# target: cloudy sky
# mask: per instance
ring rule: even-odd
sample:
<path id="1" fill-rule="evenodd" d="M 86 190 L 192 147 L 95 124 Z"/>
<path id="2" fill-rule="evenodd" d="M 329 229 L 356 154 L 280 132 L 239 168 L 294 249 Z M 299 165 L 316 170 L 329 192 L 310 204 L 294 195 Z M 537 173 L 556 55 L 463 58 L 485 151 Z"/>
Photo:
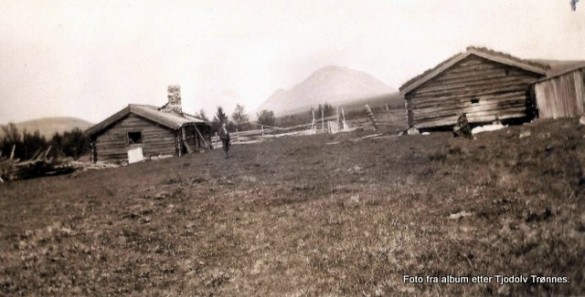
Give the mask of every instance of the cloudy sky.
<path id="1" fill-rule="evenodd" d="M 367 72 L 395 88 L 413 76 L 472 45 L 484 46 L 525 58 L 585 60 L 585 1 L 578 3 L 576 12 L 571 10 L 570 0 L 398 0 L 298 0 L 294 1 L 254 0 L 136 1 L 64 0 L 0 0 L 0 123 L 26 120 L 48 116 L 71 116 L 98 122 L 130 103 L 163 105 L 166 101 L 166 87 L 170 84 L 181 84 L 184 110 L 193 113 L 203 108 L 210 114 L 219 104 L 229 111 L 239 102 L 251 111 L 278 88 L 290 88 L 319 68 L 329 65 L 340 65 Z"/>

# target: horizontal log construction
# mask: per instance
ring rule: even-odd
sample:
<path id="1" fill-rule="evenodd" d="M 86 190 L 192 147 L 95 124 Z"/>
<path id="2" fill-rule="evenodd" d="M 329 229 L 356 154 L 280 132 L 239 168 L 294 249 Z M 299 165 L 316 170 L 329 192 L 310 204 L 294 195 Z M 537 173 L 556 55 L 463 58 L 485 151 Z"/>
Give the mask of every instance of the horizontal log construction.
<path id="1" fill-rule="evenodd" d="M 447 70 L 450 72 L 445 72 L 435 78 L 439 82 L 447 81 L 464 77 L 476 77 L 485 75 L 487 77 L 517 76 L 521 76 L 526 71 L 508 67 L 504 65 L 494 63 L 488 64 L 484 63 L 477 66 L 468 66 L 464 63 L 460 63 L 459 66 L 461 68 Z M 479 60 L 478 63 L 482 63 Z"/>
<path id="2" fill-rule="evenodd" d="M 493 116 L 488 120 L 493 121 L 496 115 L 505 114 L 508 112 L 521 113 L 525 111 L 525 106 L 511 106 L 506 108 L 506 112 L 501 112 L 501 108 L 493 107 L 491 108 L 487 108 L 480 110 L 471 111 L 466 113 L 468 120 L 472 122 L 474 115 L 481 115 L 482 117 Z M 457 113 L 453 113 L 452 111 L 445 111 L 443 112 L 439 112 L 432 114 L 424 116 L 419 117 L 416 113 L 414 116 L 414 120 L 422 122 L 428 120 L 433 120 L 452 116 L 457 118 Z M 452 123 L 453 125 L 456 121 Z"/>
<path id="3" fill-rule="evenodd" d="M 97 159 L 103 161 L 123 161 L 127 160 L 127 153 L 129 149 L 136 147 L 142 147 L 144 156 L 149 157 L 161 155 L 174 155 L 176 151 L 176 140 L 177 132 L 137 116 L 133 114 L 129 114 L 128 116 L 115 123 L 95 138 L 95 145 L 97 153 Z M 141 132 L 141 143 L 137 144 L 129 144 L 128 132 Z"/>
<path id="4" fill-rule="evenodd" d="M 535 78 L 522 80 L 517 78 L 507 77 L 502 78 L 481 80 L 475 80 L 471 81 L 467 79 L 462 79 L 456 83 L 448 84 L 444 84 L 441 86 L 433 86 L 428 88 L 422 89 L 415 94 L 417 96 L 436 96 L 452 94 L 456 92 L 466 91 L 485 92 L 489 93 L 493 92 L 494 88 L 501 87 L 513 88 L 516 87 L 525 87 L 535 81 Z"/>
<path id="5" fill-rule="evenodd" d="M 457 120 L 457 116 L 446 118 L 442 118 L 438 120 L 431 120 L 423 122 L 418 123 L 416 127 L 417 129 L 426 128 L 434 128 L 439 127 L 452 126 Z M 492 121 L 493 117 L 490 115 L 477 115 L 473 117 L 473 122 L 483 123 Z M 502 120 L 513 119 L 521 117 L 525 114 L 523 113 L 515 113 L 511 112 L 509 113 L 502 114 L 498 117 Z"/>
<path id="6" fill-rule="evenodd" d="M 522 118 L 528 116 L 528 110 L 531 101 L 530 94 L 531 84 L 544 75 L 526 71 L 512 66 L 498 63 L 476 56 L 470 56 L 464 60 L 454 65 L 418 87 L 405 94 L 408 113 L 408 123 L 410 127 L 425 128 L 454 125 L 457 121 L 457 113 L 465 112 L 470 123 L 488 122 L 493 120 L 497 117 L 501 119 Z"/>
<path id="7" fill-rule="evenodd" d="M 498 113 L 498 111 L 505 109 L 519 108 L 523 110 L 526 109 L 525 102 L 513 102 L 505 104 L 498 102 L 493 104 L 488 105 L 486 104 L 477 106 L 467 107 L 468 106 L 460 107 L 445 107 L 442 109 L 426 109 L 416 113 L 413 115 L 415 120 L 420 120 L 426 118 L 439 117 L 444 116 L 455 115 L 459 112 L 463 112 L 469 114 L 476 112 L 484 112 L 488 111 L 493 112 L 494 118 Z"/>
<path id="8" fill-rule="evenodd" d="M 205 149 L 209 146 L 205 144 L 210 142 L 210 138 L 206 139 L 202 138 L 205 135 L 211 136 L 211 131 L 206 127 L 201 127 L 203 126 L 196 127 L 192 125 L 187 125 L 184 127 L 186 134 L 186 141 L 189 146 L 193 149 L 200 150 Z"/>
<path id="9" fill-rule="evenodd" d="M 527 91 L 523 89 L 510 89 L 510 91 L 502 94 L 494 94 L 478 95 L 472 96 L 465 93 L 461 94 L 457 94 L 450 96 L 445 96 L 434 98 L 430 98 L 423 101 L 419 100 L 410 102 L 410 103 L 413 108 L 422 109 L 432 107 L 436 107 L 441 104 L 447 100 L 451 100 L 454 104 L 458 104 L 467 103 L 471 106 L 472 105 L 471 100 L 473 98 L 479 99 L 479 103 L 489 104 L 493 102 L 507 101 L 514 100 L 520 100 L 525 101 Z"/>

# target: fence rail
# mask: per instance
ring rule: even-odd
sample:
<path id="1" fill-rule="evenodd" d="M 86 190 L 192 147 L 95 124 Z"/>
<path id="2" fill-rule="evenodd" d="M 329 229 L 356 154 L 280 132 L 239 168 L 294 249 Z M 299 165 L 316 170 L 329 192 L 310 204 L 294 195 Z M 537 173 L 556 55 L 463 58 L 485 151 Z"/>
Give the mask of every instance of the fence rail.
<path id="1" fill-rule="evenodd" d="M 232 144 L 244 144 L 260 142 L 268 138 L 274 138 L 284 136 L 318 134 L 331 132 L 331 126 L 337 127 L 336 131 L 342 131 L 340 123 L 333 125 L 328 123 L 336 121 L 340 118 L 336 115 L 320 119 L 316 119 L 314 123 L 302 124 L 289 127 L 278 127 L 260 126 L 260 129 L 231 132 L 230 135 Z M 407 129 L 407 114 L 405 110 L 401 109 L 374 111 L 373 114 L 377 125 L 383 128 L 387 131 L 402 131 Z M 349 130 L 355 130 L 355 128 L 373 128 L 372 120 L 367 116 L 360 118 L 346 121 L 350 128 Z M 222 144 L 218 136 L 212 136 L 212 144 L 214 148 L 221 148 Z"/>

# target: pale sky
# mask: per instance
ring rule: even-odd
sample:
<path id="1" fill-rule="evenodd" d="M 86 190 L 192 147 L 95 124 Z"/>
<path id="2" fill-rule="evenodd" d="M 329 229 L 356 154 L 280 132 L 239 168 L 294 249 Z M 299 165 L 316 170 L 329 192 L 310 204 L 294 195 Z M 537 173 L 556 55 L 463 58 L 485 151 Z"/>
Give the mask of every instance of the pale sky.
<path id="1" fill-rule="evenodd" d="M 468 45 L 483 46 L 524 58 L 585 60 L 585 1 L 578 2 L 576 11 L 571 11 L 570 0 L 335 0 L 328 1 L 222 0 L 157 1 L 43 0 L 29 1 L 0 0 L 0 124 L 49 116 L 74 116 L 97 123 L 130 103 L 162 105 L 166 102 L 166 89 L 169 84 L 181 84 L 184 111 L 193 113 L 204 107 L 210 116 L 219 104 L 230 112 L 239 102 L 249 111 L 266 99 L 278 88 L 290 88 L 324 65 L 339 65 L 370 73 L 395 89 L 413 76 L 464 50 Z"/>

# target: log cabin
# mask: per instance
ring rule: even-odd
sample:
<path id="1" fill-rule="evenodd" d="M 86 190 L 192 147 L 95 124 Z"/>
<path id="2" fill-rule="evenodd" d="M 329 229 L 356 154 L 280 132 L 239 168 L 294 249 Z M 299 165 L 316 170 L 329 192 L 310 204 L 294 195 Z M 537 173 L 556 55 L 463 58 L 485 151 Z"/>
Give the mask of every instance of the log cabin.
<path id="1" fill-rule="evenodd" d="M 139 148 L 145 158 L 170 155 L 179 156 L 183 154 L 205 149 L 211 145 L 211 124 L 206 121 L 182 112 L 180 92 L 180 86 L 174 85 L 168 87 L 168 102 L 162 107 L 147 105 L 131 104 L 99 123 L 89 128 L 84 133 L 90 137 L 93 161 L 116 162 L 114 163 L 128 162 L 129 151 Z"/>
<path id="2" fill-rule="evenodd" d="M 401 86 L 400 90 L 404 97 L 409 128 L 424 129 L 447 127 L 455 125 L 460 112 L 466 113 L 468 119 L 471 124 L 492 122 L 497 119 L 504 120 L 515 120 L 529 119 L 535 115 L 535 101 L 532 90 L 532 84 L 541 79 L 545 78 L 550 67 L 546 64 L 528 60 L 524 60 L 499 52 L 477 47 L 468 47 L 466 52 L 457 54 L 429 70 L 413 78 Z"/>

